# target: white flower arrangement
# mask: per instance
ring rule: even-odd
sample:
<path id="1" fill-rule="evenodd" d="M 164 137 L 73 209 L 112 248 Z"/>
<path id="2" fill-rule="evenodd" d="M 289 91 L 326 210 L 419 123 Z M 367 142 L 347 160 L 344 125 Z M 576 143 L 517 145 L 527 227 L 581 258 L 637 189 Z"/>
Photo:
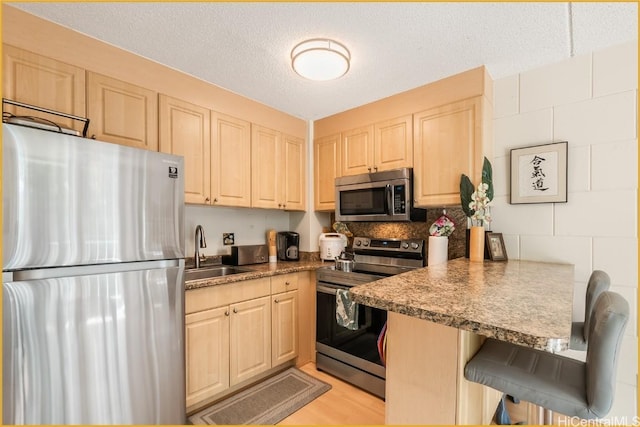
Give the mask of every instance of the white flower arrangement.
<path id="1" fill-rule="evenodd" d="M 460 187 L 461 204 L 463 210 L 470 221 L 471 225 L 482 226 L 491 222 L 490 203 L 493 198 L 492 169 L 491 164 L 485 156 L 483 164 L 482 175 L 482 182 L 475 189 L 468 176 L 462 174 L 461 178 Z"/>

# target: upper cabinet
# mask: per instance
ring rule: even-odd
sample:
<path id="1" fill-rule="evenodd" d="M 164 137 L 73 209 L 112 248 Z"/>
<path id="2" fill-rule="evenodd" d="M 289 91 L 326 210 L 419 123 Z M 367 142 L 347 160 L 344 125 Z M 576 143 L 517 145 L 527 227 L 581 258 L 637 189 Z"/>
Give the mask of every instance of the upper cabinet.
<path id="1" fill-rule="evenodd" d="M 316 139 L 314 143 L 314 207 L 316 211 L 331 211 L 335 210 L 335 178 L 341 176 L 341 157 L 340 148 L 341 134 L 336 134 Z"/>
<path id="2" fill-rule="evenodd" d="M 373 126 L 367 126 L 363 127 L 342 132 L 341 146 L 342 172 L 342 176 L 372 172 L 374 168 L 374 161 Z"/>
<path id="3" fill-rule="evenodd" d="M 278 209 L 282 207 L 283 202 L 284 158 L 281 143 L 281 134 L 275 130 L 252 124 L 251 145 L 252 192 L 252 206 L 254 207 Z"/>
<path id="4" fill-rule="evenodd" d="M 284 190 L 284 201 L 283 208 L 289 210 L 306 211 L 306 195 L 307 191 L 306 184 L 306 145 L 304 139 L 290 135 L 282 134 L 282 144 L 284 152 L 284 182 L 283 186 Z"/>
<path id="5" fill-rule="evenodd" d="M 374 125 L 374 171 L 381 171 L 414 166 L 412 115 L 406 115 L 404 116 L 379 122 Z"/>
<path id="6" fill-rule="evenodd" d="M 342 176 L 352 175 L 382 171 L 413 166 L 412 116 L 408 115 L 383 121 L 360 128 L 342 132 L 341 150 L 342 158 Z"/>
<path id="7" fill-rule="evenodd" d="M 89 136 L 99 140 L 139 148 L 158 151 L 158 96 L 156 92 L 125 82 L 92 72 L 87 72 L 87 115 L 90 119 Z"/>
<path id="8" fill-rule="evenodd" d="M 252 181 L 252 207 L 289 210 L 305 210 L 305 158 L 304 140 L 264 127 L 253 124 L 252 129 L 251 147 Z"/>
<path id="9" fill-rule="evenodd" d="M 159 98 L 159 146 L 161 152 L 184 156 L 185 190 L 185 203 L 208 204 L 211 199 L 211 162 L 210 111 L 205 108 L 188 103 L 184 101 L 161 94 Z"/>
<path id="10" fill-rule="evenodd" d="M 216 112 L 212 112 L 211 121 L 211 166 L 211 177 L 212 205 L 246 207 L 251 207 L 251 126 L 250 122 Z"/>
<path id="11" fill-rule="evenodd" d="M 482 120 L 481 101 L 480 97 L 470 99 L 423 111 L 414 116 L 415 130 L 414 148 L 415 152 L 414 179 L 414 195 L 415 203 L 420 206 L 437 206 L 460 204 L 460 177 L 462 173 L 474 178 L 482 168 L 482 137 L 480 124 Z"/>
<path id="12" fill-rule="evenodd" d="M 86 117 L 85 100 L 85 70 L 81 68 L 5 44 L 3 48 L 3 96 L 8 99 L 52 110 L 82 117 Z M 25 115 L 42 117 L 68 127 L 72 127 L 78 130 L 82 130 L 82 123 L 57 116 L 7 105 L 4 110 L 17 115 Z"/>
<path id="13" fill-rule="evenodd" d="M 440 207 L 459 204 L 459 184 L 461 174 L 466 174 L 476 183 L 480 178 L 483 156 L 492 157 L 492 114 L 493 82 L 483 66 L 325 118 L 314 122 L 315 148 L 315 210 L 335 210 L 334 177 L 382 171 L 413 166 L 414 184 L 414 204 L 419 207 Z M 334 162 L 339 166 L 333 169 L 329 162 Z"/>

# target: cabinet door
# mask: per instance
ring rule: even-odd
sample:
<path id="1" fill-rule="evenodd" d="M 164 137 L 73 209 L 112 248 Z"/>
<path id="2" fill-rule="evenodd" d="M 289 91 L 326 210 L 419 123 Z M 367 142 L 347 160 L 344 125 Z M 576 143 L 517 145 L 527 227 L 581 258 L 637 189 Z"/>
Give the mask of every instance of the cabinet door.
<path id="1" fill-rule="evenodd" d="M 298 291 L 294 290 L 284 293 L 276 294 L 271 297 L 272 301 L 272 366 L 276 366 L 296 357 L 298 353 Z"/>
<path id="2" fill-rule="evenodd" d="M 251 128 L 249 122 L 216 112 L 212 112 L 211 124 L 212 128 L 211 135 L 212 144 L 211 155 L 211 177 L 212 205 L 251 207 Z"/>
<path id="3" fill-rule="evenodd" d="M 284 181 L 283 185 L 284 191 L 284 201 L 283 208 L 289 210 L 306 211 L 306 154 L 305 139 L 299 138 L 284 134 L 282 136 L 282 144 L 284 152 L 285 165 L 284 168 Z"/>
<path id="4" fill-rule="evenodd" d="M 409 115 L 374 124 L 374 171 L 381 171 L 413 166 L 413 137 L 412 116 Z"/>
<path id="5" fill-rule="evenodd" d="M 185 319 L 186 374 L 186 404 L 188 408 L 227 389 L 229 384 L 229 307 L 221 307 L 187 315 Z"/>
<path id="6" fill-rule="evenodd" d="M 281 145 L 281 139 L 280 132 L 253 124 L 251 126 L 251 144 L 252 184 L 251 188 L 252 196 L 252 207 L 277 209 L 282 207 L 284 200 L 284 189 L 282 186 L 284 179 L 284 154 Z"/>
<path id="7" fill-rule="evenodd" d="M 99 140 L 124 145 L 156 151 L 158 150 L 158 140 L 157 136 L 158 126 L 158 97 L 156 92 L 109 77 L 87 71 L 87 114 L 90 119 L 89 135 Z"/>
<path id="8" fill-rule="evenodd" d="M 482 152 L 481 129 L 482 125 L 480 97 L 477 97 L 424 111 L 414 115 L 414 197 L 418 206 L 437 206 L 460 204 L 459 187 L 461 174 L 467 174 L 476 184 L 480 177 L 483 156 Z"/>
<path id="9" fill-rule="evenodd" d="M 161 94 L 159 98 L 159 143 L 161 152 L 184 156 L 185 192 L 185 203 L 209 204 L 210 200 L 210 186 L 211 178 L 210 163 L 211 159 L 210 152 L 210 110 Z"/>
<path id="10" fill-rule="evenodd" d="M 8 99 L 52 110 L 82 117 L 86 117 L 85 100 L 85 70 L 27 51 L 8 45 L 3 45 L 3 96 Z M 78 130 L 82 130 L 83 123 L 53 115 L 7 105 L 3 110 L 18 115 L 25 115 L 41 117 Z"/>
<path id="11" fill-rule="evenodd" d="M 341 157 L 342 161 L 342 175 L 345 176 L 371 172 L 374 170 L 374 162 L 373 125 L 364 127 L 344 132 L 342 135 L 342 143 L 341 145 L 342 153 Z"/>
<path id="12" fill-rule="evenodd" d="M 340 134 L 337 134 L 317 139 L 314 142 L 314 206 L 316 211 L 330 211 L 335 210 L 335 178 L 341 176 Z"/>
<path id="13" fill-rule="evenodd" d="M 230 329 L 231 333 L 230 342 L 230 385 L 235 385 L 258 374 L 267 370 L 271 367 L 271 296 L 255 299 L 231 305 Z"/>

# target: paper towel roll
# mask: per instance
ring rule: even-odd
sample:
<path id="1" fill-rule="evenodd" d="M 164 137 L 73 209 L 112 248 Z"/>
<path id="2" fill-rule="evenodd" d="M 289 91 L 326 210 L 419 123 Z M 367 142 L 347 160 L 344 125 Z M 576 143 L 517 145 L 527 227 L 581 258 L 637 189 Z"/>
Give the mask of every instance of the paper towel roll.
<path id="1" fill-rule="evenodd" d="M 448 237 L 444 236 L 429 236 L 428 243 L 428 255 L 427 266 L 430 266 L 447 262 L 448 258 Z"/>
<path id="2" fill-rule="evenodd" d="M 267 241 L 269 257 L 269 262 L 277 262 L 276 236 L 276 231 L 274 230 L 268 230 L 267 235 Z"/>

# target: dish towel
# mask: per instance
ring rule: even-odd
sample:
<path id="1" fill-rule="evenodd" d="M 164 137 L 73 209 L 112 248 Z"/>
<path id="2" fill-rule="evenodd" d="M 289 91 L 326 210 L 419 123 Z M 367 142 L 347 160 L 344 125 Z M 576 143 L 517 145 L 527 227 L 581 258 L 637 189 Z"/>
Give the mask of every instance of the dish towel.
<path id="1" fill-rule="evenodd" d="M 336 292 L 336 316 L 337 324 L 350 330 L 358 330 L 358 304 L 351 299 L 347 290 L 337 289 Z"/>

